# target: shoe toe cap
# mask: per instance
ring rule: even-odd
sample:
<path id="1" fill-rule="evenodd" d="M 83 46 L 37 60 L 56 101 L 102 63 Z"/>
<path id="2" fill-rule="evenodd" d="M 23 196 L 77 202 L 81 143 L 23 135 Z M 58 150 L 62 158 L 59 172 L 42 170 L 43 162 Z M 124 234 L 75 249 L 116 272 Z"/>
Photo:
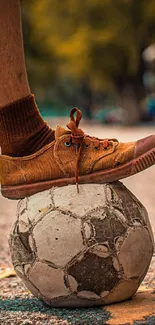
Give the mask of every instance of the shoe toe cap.
<path id="1" fill-rule="evenodd" d="M 136 158 L 144 154 L 154 148 L 155 148 L 155 135 L 151 135 L 151 136 L 146 137 L 137 141 L 136 143 L 135 150 L 135 158 Z"/>

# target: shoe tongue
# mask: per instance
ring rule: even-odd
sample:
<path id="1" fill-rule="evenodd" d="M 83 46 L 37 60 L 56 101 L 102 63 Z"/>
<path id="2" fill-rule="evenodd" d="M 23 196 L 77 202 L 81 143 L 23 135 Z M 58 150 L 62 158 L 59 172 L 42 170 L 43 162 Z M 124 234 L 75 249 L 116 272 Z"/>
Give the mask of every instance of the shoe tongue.
<path id="1" fill-rule="evenodd" d="M 57 142 L 58 138 L 59 138 L 64 135 L 66 135 L 72 133 L 68 130 L 67 130 L 61 126 L 57 125 L 55 132 L 55 139 Z"/>

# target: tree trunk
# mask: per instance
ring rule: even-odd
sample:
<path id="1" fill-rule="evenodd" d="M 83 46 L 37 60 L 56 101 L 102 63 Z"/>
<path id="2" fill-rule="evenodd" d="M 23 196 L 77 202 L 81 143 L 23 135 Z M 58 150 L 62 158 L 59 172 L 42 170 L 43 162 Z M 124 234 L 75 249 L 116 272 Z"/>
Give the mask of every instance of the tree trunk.
<path id="1" fill-rule="evenodd" d="M 89 87 L 89 82 L 87 80 L 83 80 L 83 82 L 81 82 L 81 91 L 80 102 L 79 100 L 80 104 L 80 105 L 83 109 L 85 113 L 86 118 L 91 119 L 92 119 L 92 115 L 93 99 L 93 92 L 90 86 Z"/>
<path id="2" fill-rule="evenodd" d="M 143 49 L 144 51 L 145 46 L 142 46 L 139 55 L 139 63 L 137 69 L 137 73 L 134 75 L 127 75 L 123 74 L 115 77 L 115 82 L 114 82 L 116 89 L 116 91 L 119 97 L 119 103 L 124 110 L 124 124 L 127 125 L 134 125 L 140 122 L 141 116 L 142 114 L 140 105 L 141 101 L 145 96 L 145 88 L 143 82 L 143 77 L 145 69 L 145 64 L 142 57 Z"/>
<path id="3" fill-rule="evenodd" d="M 124 124 L 127 125 L 134 125 L 138 124 L 141 118 L 141 112 L 140 101 L 138 97 L 139 96 L 136 96 L 135 90 L 132 85 L 128 84 L 123 86 L 123 88 L 119 90 L 119 102 L 120 106 L 124 109 Z"/>

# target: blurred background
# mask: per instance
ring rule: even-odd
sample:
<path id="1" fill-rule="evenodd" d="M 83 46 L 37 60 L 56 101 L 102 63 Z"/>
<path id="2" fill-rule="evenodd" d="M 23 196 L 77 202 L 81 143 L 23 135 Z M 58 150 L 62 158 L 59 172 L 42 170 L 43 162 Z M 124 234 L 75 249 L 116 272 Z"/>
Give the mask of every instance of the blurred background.
<path id="1" fill-rule="evenodd" d="M 102 138 L 116 138 L 123 142 L 136 140 L 155 133 L 155 0 L 61 0 L 21 0 L 24 41 L 27 67 L 32 91 L 36 96 L 41 113 L 53 129 L 57 123 L 65 125 L 68 121 L 70 108 L 74 106 L 81 108 L 84 116 L 83 128 L 86 133 Z M 155 211 L 154 207 L 155 197 L 155 165 L 145 171 L 123 180 L 124 184 L 137 196 L 147 209 L 154 234 L 155 236 Z M 8 264 L 10 260 L 9 250 L 6 238 L 12 223 L 15 219 L 17 202 L 7 200 L 0 195 L 0 264 Z M 148 273 L 150 283 L 155 287 L 155 255 Z"/>
<path id="2" fill-rule="evenodd" d="M 154 122 L 155 116 L 155 1 L 137 0 L 65 0 L 61 1 L 53 0 L 22 0 L 23 29 L 27 67 L 31 87 L 37 98 L 41 113 L 48 116 L 66 116 L 73 105 L 81 108 L 85 116 L 89 119 L 95 119 L 103 123 L 113 123 L 131 125 L 148 122 Z"/>

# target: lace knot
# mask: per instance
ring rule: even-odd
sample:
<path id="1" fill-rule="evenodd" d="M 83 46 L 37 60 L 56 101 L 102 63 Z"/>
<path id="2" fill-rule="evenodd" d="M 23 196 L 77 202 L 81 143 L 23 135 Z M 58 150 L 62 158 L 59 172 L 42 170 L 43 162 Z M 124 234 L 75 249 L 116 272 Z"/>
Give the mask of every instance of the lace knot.
<path id="1" fill-rule="evenodd" d="M 78 127 L 81 119 L 82 117 L 82 112 L 76 108 L 72 108 L 70 114 L 70 121 L 67 125 L 67 126 L 70 130 L 71 132 L 71 136 L 73 143 L 78 144 L 82 142 L 80 141 L 82 141 L 84 137 L 84 133 L 83 130 Z M 74 113 L 76 113 L 76 120 L 74 117 Z"/>
<path id="2" fill-rule="evenodd" d="M 75 144 L 81 144 L 81 143 L 83 140 L 84 136 L 77 136 L 71 135 L 72 143 Z"/>
<path id="3" fill-rule="evenodd" d="M 74 144 L 75 148 L 76 156 L 76 162 L 75 175 L 75 179 L 77 187 L 77 191 L 79 192 L 78 181 L 78 176 L 79 172 L 78 169 L 78 165 L 80 157 L 81 150 L 83 142 L 85 143 L 85 147 L 87 147 L 88 148 L 90 143 L 93 142 L 94 144 L 94 148 L 98 150 L 101 144 L 104 150 L 108 149 L 109 143 L 109 139 L 99 139 L 95 137 L 91 137 L 91 136 L 85 134 L 82 129 L 79 128 L 79 124 L 82 117 L 82 112 L 77 108 L 75 107 L 71 109 L 70 114 L 70 121 L 67 125 L 67 126 L 71 132 L 70 137 L 71 144 Z M 76 112 L 76 117 L 74 117 L 74 115 Z"/>

